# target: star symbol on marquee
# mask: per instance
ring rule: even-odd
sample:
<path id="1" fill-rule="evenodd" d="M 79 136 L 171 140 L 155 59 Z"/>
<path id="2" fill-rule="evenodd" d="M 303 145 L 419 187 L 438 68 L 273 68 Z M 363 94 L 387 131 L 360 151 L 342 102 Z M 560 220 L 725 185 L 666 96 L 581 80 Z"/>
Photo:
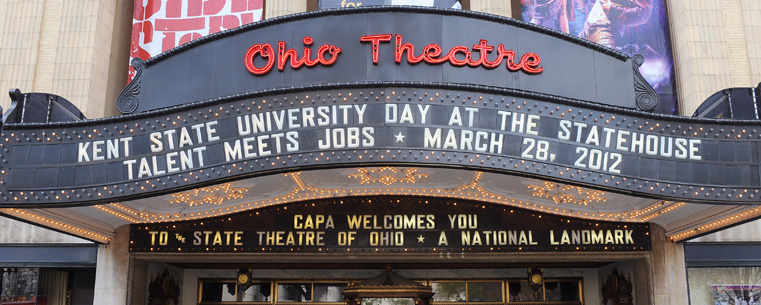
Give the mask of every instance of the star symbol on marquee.
<path id="1" fill-rule="evenodd" d="M 395 143 L 396 142 L 404 142 L 404 140 L 405 136 L 403 135 L 401 131 L 396 135 L 394 136 L 396 139 Z"/>
<path id="2" fill-rule="evenodd" d="M 424 240 L 425 238 L 422 234 L 417 237 L 418 243 L 424 243 Z"/>

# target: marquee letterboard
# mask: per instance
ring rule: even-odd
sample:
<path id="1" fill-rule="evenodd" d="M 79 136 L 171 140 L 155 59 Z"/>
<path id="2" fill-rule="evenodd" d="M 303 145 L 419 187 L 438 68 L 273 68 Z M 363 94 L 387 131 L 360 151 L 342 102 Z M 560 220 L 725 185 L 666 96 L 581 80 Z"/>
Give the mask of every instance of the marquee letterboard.
<path id="1" fill-rule="evenodd" d="M 520 174 L 646 196 L 700 202 L 759 203 L 760 175 L 758 154 L 761 143 L 758 122 L 724 124 L 709 120 L 646 115 L 567 100 L 504 90 L 490 90 L 474 87 L 411 85 L 407 86 L 380 86 L 275 92 L 232 98 L 110 120 L 61 125 L 6 125 L 2 135 L 3 167 L 0 177 L 2 206 L 30 206 L 86 204 L 124 200 L 180 190 L 237 178 L 305 169 L 363 165 L 440 166 Z"/>
<path id="2" fill-rule="evenodd" d="M 592 221 L 535 212 L 510 207 L 459 200 L 447 200 L 439 198 L 382 196 L 315 200 L 272 207 L 216 218 L 167 224 L 132 224 L 130 230 L 130 252 L 163 252 L 256 253 L 280 252 L 347 253 L 409 253 L 583 251 L 650 251 L 649 224 Z"/>

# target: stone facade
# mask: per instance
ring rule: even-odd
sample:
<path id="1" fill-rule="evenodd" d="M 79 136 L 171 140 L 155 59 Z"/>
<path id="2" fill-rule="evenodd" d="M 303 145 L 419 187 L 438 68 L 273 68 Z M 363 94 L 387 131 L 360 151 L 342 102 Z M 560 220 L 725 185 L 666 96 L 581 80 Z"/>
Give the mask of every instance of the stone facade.
<path id="1" fill-rule="evenodd" d="M 21 1 L 1 0 L 0 5 L 0 89 L 18 88 L 23 92 L 47 92 L 62 96 L 77 105 L 87 118 L 97 118 L 117 114 L 114 101 L 127 82 L 126 73 L 130 39 L 132 2 L 128 1 L 108 0 L 103 1 L 95 0 L 84 1 L 42 0 Z M 0 104 L 4 109 L 8 109 L 10 99 L 4 98 Z"/>
<path id="2" fill-rule="evenodd" d="M 477 11 L 492 14 L 504 16 L 512 16 L 512 9 L 510 1 L 498 0 L 471 0 L 470 3 L 470 9 L 473 11 Z"/>
<path id="3" fill-rule="evenodd" d="M 710 95 L 722 89 L 730 87 L 755 87 L 761 79 L 761 39 L 759 35 L 761 15 L 761 3 L 750 0 L 711 0 L 677 1 L 666 1 L 669 13 L 681 111 L 683 115 L 691 115 L 698 106 Z"/>
<path id="4" fill-rule="evenodd" d="M 265 7 L 264 18 L 272 18 L 285 15 L 303 12 L 307 10 L 307 0 L 293 0 L 291 1 L 265 1 Z"/>
<path id="5" fill-rule="evenodd" d="M 122 226 L 116 230 L 116 235 L 109 244 L 101 245 L 98 250 L 98 255 L 95 285 L 94 301 L 93 304 L 125 304 L 127 299 L 127 295 L 129 284 L 129 255 L 128 251 L 129 243 L 129 226 Z"/>

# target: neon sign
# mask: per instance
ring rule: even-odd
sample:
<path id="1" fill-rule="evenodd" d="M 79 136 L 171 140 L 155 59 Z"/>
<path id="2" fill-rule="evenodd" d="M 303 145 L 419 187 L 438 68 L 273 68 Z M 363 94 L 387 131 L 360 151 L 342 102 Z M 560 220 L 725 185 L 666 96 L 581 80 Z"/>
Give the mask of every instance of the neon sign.
<path id="1" fill-rule="evenodd" d="M 311 46 L 313 42 L 313 37 L 306 36 L 303 40 L 304 45 L 303 54 L 300 59 L 295 49 L 290 49 L 286 50 L 286 44 L 283 40 L 278 42 L 278 53 L 276 59 L 273 47 L 269 44 L 256 44 L 250 47 L 246 53 L 245 58 L 245 65 L 248 71 L 256 75 L 266 74 L 270 71 L 277 60 L 278 70 L 283 71 L 285 66 L 286 62 L 290 60 L 290 67 L 297 69 L 304 65 L 311 67 L 320 64 L 327 66 L 332 65 L 337 59 L 338 54 L 341 52 L 341 48 L 333 45 L 325 44 L 319 47 L 316 53 L 317 57 L 314 59 L 311 58 Z M 253 62 L 257 54 L 268 61 L 263 68 L 255 66 Z M 326 53 L 330 54 L 329 58 L 326 58 Z"/>
<path id="2" fill-rule="evenodd" d="M 543 67 L 540 67 L 541 59 L 539 55 L 531 52 L 523 54 L 516 63 L 516 51 L 506 48 L 502 43 L 496 46 L 497 57 L 492 60 L 489 59 L 489 54 L 495 51 L 495 46 L 489 45 L 487 39 L 482 39 L 470 49 L 466 46 L 455 46 L 445 53 L 443 47 L 437 44 L 429 44 L 422 48 L 422 52 L 416 56 L 414 45 L 408 42 L 403 42 L 403 36 L 398 34 L 377 34 L 373 35 L 362 35 L 359 42 L 371 44 L 372 48 L 371 56 L 374 64 L 378 64 L 380 60 L 380 44 L 394 41 L 394 59 L 397 64 L 401 63 L 406 52 L 406 61 L 410 64 L 416 64 L 423 62 L 434 65 L 448 62 L 454 66 L 483 67 L 487 69 L 493 69 L 499 67 L 504 61 L 507 69 L 512 72 L 523 71 L 528 74 L 537 74 L 543 72 Z M 315 53 L 316 57 L 312 59 L 312 51 L 311 46 L 315 40 L 311 37 L 307 36 L 302 39 L 305 46 L 300 59 L 296 49 L 286 49 L 286 42 L 278 40 L 277 55 L 272 44 L 255 44 L 248 49 L 244 57 L 245 68 L 254 75 L 268 74 L 276 64 L 279 71 L 283 71 L 288 61 L 292 69 L 298 69 L 303 66 L 313 67 L 319 64 L 329 66 L 335 63 L 342 50 L 339 46 L 328 44 L 321 45 Z M 267 62 L 261 67 L 254 64 L 254 61 L 258 56 Z"/>
<path id="3" fill-rule="evenodd" d="M 527 53 L 522 56 L 520 60 L 516 64 L 515 59 L 516 53 L 511 49 L 507 51 L 502 43 L 497 46 L 497 58 L 491 62 L 488 58 L 488 54 L 494 50 L 494 46 L 488 45 L 488 41 L 484 39 L 480 40 L 479 44 L 473 46 L 471 51 L 465 46 L 453 46 L 446 54 L 442 56 L 442 47 L 436 44 L 429 44 L 424 47 L 421 54 L 416 56 L 414 53 L 414 46 L 410 43 L 402 43 L 403 39 L 403 35 L 385 34 L 380 34 L 376 35 L 366 35 L 359 38 L 363 42 L 368 42 L 372 44 L 372 55 L 374 64 L 378 64 L 379 60 L 379 46 L 381 42 L 390 42 L 392 38 L 394 39 L 395 63 L 401 63 L 405 51 L 407 63 L 414 64 L 424 61 L 430 64 L 439 64 L 447 62 L 455 66 L 469 66 L 474 67 L 483 66 L 489 69 L 495 68 L 501 65 L 503 59 L 506 59 L 506 65 L 509 71 L 517 71 L 522 70 L 529 74 L 537 74 L 542 72 L 543 68 L 539 66 L 541 60 L 538 54 L 532 53 Z M 474 59 L 473 53 L 479 54 L 478 59 Z M 458 58 L 459 55 L 465 58 Z"/>

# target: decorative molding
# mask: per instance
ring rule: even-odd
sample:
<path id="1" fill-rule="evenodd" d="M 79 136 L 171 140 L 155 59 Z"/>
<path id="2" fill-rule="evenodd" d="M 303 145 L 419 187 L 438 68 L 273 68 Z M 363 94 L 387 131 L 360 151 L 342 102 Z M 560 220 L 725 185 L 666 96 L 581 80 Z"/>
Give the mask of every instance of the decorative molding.
<path id="1" fill-rule="evenodd" d="M 479 184 L 484 172 L 474 172 L 472 180 L 459 186 L 451 188 L 429 188 L 406 185 L 390 187 L 385 185 L 363 189 L 335 188 L 323 188 L 306 184 L 301 177 L 301 172 L 286 173 L 282 175 L 292 178 L 296 186 L 291 191 L 276 197 L 242 202 L 223 206 L 205 211 L 198 211 L 180 214 L 172 213 L 158 213 L 135 210 L 118 203 L 110 205 L 122 213 L 137 220 L 130 223 L 156 223 L 202 219 L 262 208 L 270 206 L 295 202 L 336 197 L 343 197 L 383 195 L 430 196 L 475 200 L 558 215 L 583 219 L 634 222 L 648 222 L 642 218 L 655 212 L 660 216 L 675 209 L 663 204 L 653 205 L 643 209 L 614 213 L 601 211 L 595 212 L 590 212 L 583 209 L 572 209 L 566 206 L 562 206 L 512 198 L 508 195 L 493 193 Z M 657 212 L 665 209 L 661 214 Z"/>
<path id="2" fill-rule="evenodd" d="M 133 298 L 135 277 L 136 261 L 134 255 L 128 254 L 129 258 L 128 265 L 127 290 L 127 300 L 126 304 L 130 305 L 133 304 Z"/>
<path id="3" fill-rule="evenodd" d="M 178 193 L 172 193 L 170 203 L 181 204 L 186 204 L 190 207 L 199 205 L 210 204 L 220 205 L 225 201 L 244 198 L 246 193 L 248 192 L 248 188 L 240 187 L 232 187 L 232 181 L 214 186 L 199 188 L 186 192 Z"/>
<path id="4" fill-rule="evenodd" d="M 193 110 L 229 102 L 263 97 L 276 94 L 297 94 L 311 91 L 345 89 L 360 89 L 406 88 L 450 90 L 465 90 L 487 94 L 511 95 L 516 98 L 536 99 L 540 101 L 561 103 L 568 106 L 583 107 L 592 110 L 609 112 L 613 114 L 627 115 L 645 119 L 665 119 L 678 123 L 694 123 L 727 124 L 727 119 L 701 118 L 685 116 L 676 116 L 644 112 L 632 109 L 602 104 L 542 93 L 484 85 L 411 81 L 362 81 L 364 82 L 317 84 L 260 90 L 219 97 L 178 105 L 119 116 L 91 119 L 82 121 L 41 123 L 3 124 L 3 130 L 38 129 L 98 126 L 104 124 L 115 123 L 148 118 L 163 115 L 170 115 L 182 110 Z M 733 119 L 734 124 L 746 124 L 759 125 L 759 120 Z"/>
<path id="5" fill-rule="evenodd" d="M 421 173 L 417 173 L 418 168 L 401 168 L 386 166 L 388 167 L 372 168 L 357 168 L 358 173 L 348 175 L 348 178 L 358 179 L 361 184 L 374 183 L 379 182 L 388 185 L 396 183 L 406 183 L 413 184 L 417 182 L 417 179 L 423 178 L 427 178 L 429 174 Z"/>
<path id="6" fill-rule="evenodd" d="M 492 262 L 496 260 L 508 260 L 512 262 L 529 262 L 533 263 L 559 261 L 563 260 L 581 262 L 612 262 L 647 258 L 650 252 L 637 252 L 623 251 L 621 252 L 525 252 L 465 253 L 459 255 L 447 256 L 440 253 L 408 253 L 401 255 L 394 253 L 357 253 L 350 255 L 353 262 L 379 262 L 388 263 L 425 261 L 423 262 L 442 261 L 456 263 Z M 139 261 L 173 263 L 202 261 L 206 263 L 251 262 L 263 263 L 286 262 L 303 262 L 307 261 L 318 263 L 346 262 L 346 256 L 338 255 L 331 253 L 233 253 L 222 255 L 215 253 L 158 253 L 141 252 L 129 254 Z"/>
<path id="7" fill-rule="evenodd" d="M 606 202 L 607 198 L 603 196 L 605 193 L 604 191 L 590 190 L 586 190 L 581 187 L 545 181 L 543 185 L 527 185 L 528 189 L 532 190 L 532 196 L 536 197 L 552 199 L 554 203 L 558 204 L 563 203 L 570 203 L 587 206 L 590 203 Z"/>
<path id="8" fill-rule="evenodd" d="M 137 108 L 139 104 L 139 97 L 141 90 L 141 75 L 144 69 L 145 65 L 143 60 L 139 58 L 135 58 L 131 61 L 131 65 L 135 68 L 136 72 L 134 77 L 132 80 L 119 95 L 117 98 L 117 107 L 120 112 L 124 114 L 129 114 L 134 112 Z"/>
<path id="9" fill-rule="evenodd" d="M 637 54 L 632 57 L 632 59 L 634 74 L 635 102 L 639 110 L 651 112 L 656 109 L 659 103 L 659 98 L 657 93 L 641 74 L 639 68 L 645 61 L 644 56 Z"/>

